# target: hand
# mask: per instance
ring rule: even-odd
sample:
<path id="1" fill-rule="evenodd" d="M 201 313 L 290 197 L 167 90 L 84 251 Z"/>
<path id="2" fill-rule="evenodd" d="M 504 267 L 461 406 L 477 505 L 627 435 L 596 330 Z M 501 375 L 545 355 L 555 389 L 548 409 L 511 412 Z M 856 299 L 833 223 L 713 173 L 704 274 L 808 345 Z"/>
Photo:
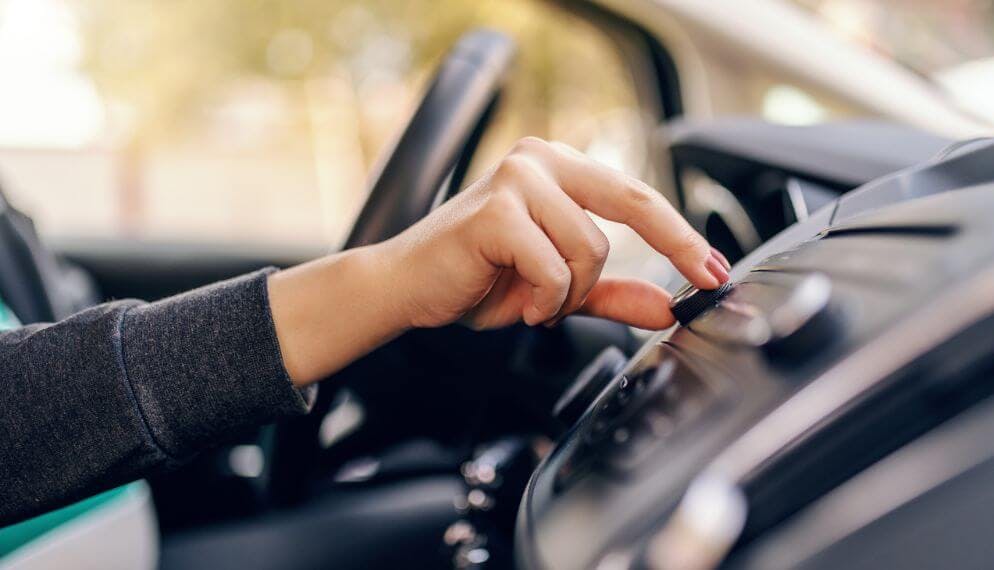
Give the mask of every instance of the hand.
<path id="1" fill-rule="evenodd" d="M 728 261 L 699 235 L 659 193 L 637 180 L 599 164 L 568 146 L 527 137 L 479 180 L 412 227 L 386 242 L 337 254 L 272 275 L 269 279 L 270 305 L 283 358 L 292 380 L 301 385 L 324 378 L 410 327 L 435 327 L 459 321 L 478 329 L 502 327 L 521 321 L 530 325 L 553 324 L 568 314 L 579 313 L 607 318 L 650 329 L 662 329 L 674 323 L 666 290 L 644 280 L 600 277 L 609 249 L 608 241 L 586 212 L 629 225 L 656 250 L 663 254 L 697 287 L 712 290 L 728 279 Z"/>
<path id="2" fill-rule="evenodd" d="M 527 324 L 554 323 L 569 314 L 580 313 L 621 321 L 641 328 L 662 329 L 674 323 L 667 292 L 644 280 L 600 278 L 610 243 L 584 210 L 630 226 L 666 257 L 696 286 L 712 290 L 728 279 L 728 261 L 699 235 L 659 193 L 638 180 L 603 166 L 565 145 L 527 137 L 484 176 L 418 224 L 378 247 L 389 262 L 395 282 L 406 284 L 404 306 L 412 327 L 434 327 L 460 320 L 477 329 L 504 327 L 522 320 Z"/>

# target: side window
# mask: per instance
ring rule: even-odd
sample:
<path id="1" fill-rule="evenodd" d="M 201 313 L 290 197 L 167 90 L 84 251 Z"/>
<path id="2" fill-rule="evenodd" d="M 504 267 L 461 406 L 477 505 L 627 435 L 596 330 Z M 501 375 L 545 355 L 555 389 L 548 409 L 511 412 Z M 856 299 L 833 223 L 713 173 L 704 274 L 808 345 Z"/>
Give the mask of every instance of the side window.
<path id="1" fill-rule="evenodd" d="M 0 69 L 7 85 L 0 93 L 0 182 L 13 201 L 34 217 L 45 236 L 337 245 L 343 239 L 364 197 L 366 176 L 381 150 L 409 116 L 435 64 L 461 33 L 475 26 L 491 26 L 514 35 L 521 49 L 517 69 L 501 110 L 473 165 L 478 168 L 495 160 L 516 138 L 529 134 L 565 141 L 613 166 L 638 174 L 644 165 L 644 134 L 631 79 L 609 40 L 593 24 L 540 0 L 421 0 L 399 3 L 386 0 L 294 1 L 127 2 L 104 0 L 9 0 L 0 6 Z"/>

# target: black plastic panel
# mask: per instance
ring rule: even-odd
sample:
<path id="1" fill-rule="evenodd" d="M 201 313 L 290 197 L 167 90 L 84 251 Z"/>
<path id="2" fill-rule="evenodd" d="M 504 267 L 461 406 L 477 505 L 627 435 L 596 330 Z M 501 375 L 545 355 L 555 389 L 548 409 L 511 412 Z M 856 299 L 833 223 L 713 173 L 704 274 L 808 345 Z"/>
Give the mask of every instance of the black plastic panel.
<path id="1" fill-rule="evenodd" d="M 914 321 L 940 302 L 968 326 L 975 310 L 977 322 L 986 318 L 990 288 L 983 287 L 994 275 L 994 143 L 957 148 L 945 158 L 871 184 L 828 206 L 769 241 L 732 269 L 739 288 L 694 324 L 657 334 L 638 353 L 534 474 L 519 514 L 517 553 L 523 566 L 545 568 L 593 567 L 607 554 L 633 555 L 665 524 L 692 479 L 718 462 L 738 479 L 749 504 L 749 517 L 738 549 L 760 541 L 778 525 L 884 457 L 986 397 L 994 386 L 952 364 L 968 362 L 967 354 L 991 354 L 990 332 L 931 339 L 929 326 Z M 831 307 L 830 326 L 781 351 L 770 351 L 765 343 L 742 342 L 723 333 L 749 320 L 725 319 L 718 329 L 712 322 L 734 306 L 745 314 L 768 314 L 804 306 L 785 302 L 812 275 L 822 276 L 823 307 Z M 869 345 L 891 346 L 879 362 L 905 362 L 894 370 L 859 367 Z M 804 428 L 798 433 L 771 431 L 759 450 L 745 449 L 751 430 L 769 430 L 774 415 L 787 429 Z M 617 402 L 622 383 L 642 382 L 641 397 Z M 800 406 L 804 394 L 828 394 L 809 410 Z M 672 378 L 683 378 L 683 394 L 667 395 L 659 386 L 679 386 Z M 679 415 L 684 405 L 693 411 L 684 422 L 658 421 Z M 956 297 L 956 289 L 987 291 L 987 296 Z M 926 322 L 946 326 L 941 312 Z M 561 472 L 579 466 L 564 485 Z"/>

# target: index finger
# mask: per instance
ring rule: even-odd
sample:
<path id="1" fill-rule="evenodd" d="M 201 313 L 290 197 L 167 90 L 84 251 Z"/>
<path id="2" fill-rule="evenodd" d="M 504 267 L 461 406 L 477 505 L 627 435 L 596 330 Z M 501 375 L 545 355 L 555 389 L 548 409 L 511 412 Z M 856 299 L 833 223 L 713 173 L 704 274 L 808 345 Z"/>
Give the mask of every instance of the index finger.
<path id="1" fill-rule="evenodd" d="M 546 155 L 546 163 L 561 188 L 582 207 L 606 219 L 626 224 L 642 237 L 649 245 L 670 259 L 676 267 L 695 287 L 714 290 L 729 278 L 721 262 L 712 255 L 709 244 L 679 213 L 661 194 L 638 179 L 598 163 L 566 145 L 552 142 Z"/>

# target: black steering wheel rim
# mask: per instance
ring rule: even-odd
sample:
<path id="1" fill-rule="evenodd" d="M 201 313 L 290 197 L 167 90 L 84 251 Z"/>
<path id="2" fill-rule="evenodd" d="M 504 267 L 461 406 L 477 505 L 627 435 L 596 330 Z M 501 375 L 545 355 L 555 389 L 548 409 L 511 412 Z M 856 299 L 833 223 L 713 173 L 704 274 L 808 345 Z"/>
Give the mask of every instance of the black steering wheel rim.
<path id="1" fill-rule="evenodd" d="M 491 30 L 476 30 L 463 35 L 444 59 L 417 109 L 399 138 L 371 179 L 368 197 L 344 245 L 346 249 L 377 243 L 391 238 L 416 222 L 458 190 L 480 139 L 489 122 L 510 68 L 515 51 L 515 44 L 507 35 Z M 304 497 L 307 479 L 314 469 L 321 451 L 318 434 L 323 417 L 330 407 L 335 390 L 322 389 L 311 415 L 280 425 L 265 442 L 267 462 L 263 483 L 266 500 L 276 504 L 291 503 Z"/>
<path id="2" fill-rule="evenodd" d="M 516 45 L 507 35 L 491 30 L 476 30 L 463 35 L 443 61 L 423 99 L 387 158 L 372 179 L 367 199 L 345 243 L 346 249 L 384 241 L 399 233 L 429 213 L 433 207 L 458 190 L 469 161 L 490 117 L 510 68 Z"/>

